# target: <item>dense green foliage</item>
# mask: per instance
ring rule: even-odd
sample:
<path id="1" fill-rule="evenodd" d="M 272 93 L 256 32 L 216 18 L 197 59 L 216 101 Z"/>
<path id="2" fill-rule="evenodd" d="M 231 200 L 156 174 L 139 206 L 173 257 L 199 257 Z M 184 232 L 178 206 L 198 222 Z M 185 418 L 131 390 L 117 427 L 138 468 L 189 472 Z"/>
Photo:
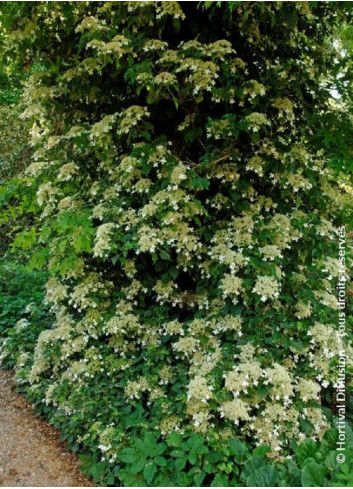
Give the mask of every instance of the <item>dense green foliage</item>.
<path id="1" fill-rule="evenodd" d="M 20 117 L 24 108 L 21 102 L 21 94 L 23 90 L 23 84 L 26 77 L 23 73 L 17 74 L 15 67 L 5 66 L 3 56 L 0 60 L 0 187 L 0 206 L 4 209 L 0 216 L 0 252 L 3 256 L 17 231 L 26 229 L 28 222 L 29 205 L 27 192 L 23 190 L 23 179 L 18 177 L 31 162 L 31 152 L 28 137 L 28 124 Z M 34 194 L 30 191 L 30 200 L 34 201 Z"/>
<path id="2" fill-rule="evenodd" d="M 17 172 L 21 171 L 29 160 L 28 142 L 27 129 L 25 124 L 20 118 L 20 107 L 6 104 L 7 105 L 0 106 L 0 131 L 1 135 L 0 148 L 0 180 L 6 179 L 12 177 L 14 171 Z M 22 168 L 18 163 L 23 162 Z"/>
<path id="3" fill-rule="evenodd" d="M 0 333 L 1 337 L 6 336 L 6 348 L 2 350 L 2 363 L 8 367 L 15 367 L 14 361 L 18 358 L 19 353 L 24 355 L 33 352 L 36 342 L 41 331 L 50 327 L 53 319 L 46 307 L 43 307 L 44 291 L 44 286 L 47 278 L 46 274 L 39 272 L 28 272 L 24 267 L 13 263 L 1 265 L 0 272 Z"/>
<path id="4" fill-rule="evenodd" d="M 63 434 L 73 449 L 82 451 L 85 470 L 100 484 L 202 486 L 313 486 L 350 484 L 353 461 L 353 434 L 347 425 L 346 463 L 336 463 L 337 417 L 334 400 L 339 349 L 346 351 L 348 384 L 353 371 L 352 318 L 346 315 L 347 337 L 339 336 L 336 285 L 339 276 L 338 231 L 346 225 L 347 268 L 353 259 L 348 248 L 353 216 L 352 160 L 348 148 L 351 132 L 351 62 L 347 30 L 340 41 L 340 28 L 351 20 L 350 6 L 339 2 L 140 2 L 8 2 L 3 8 L 3 51 L 12 54 L 12 69 L 31 71 L 23 96 L 33 151 L 32 162 L 21 175 L 6 182 L 0 190 L 0 225 L 5 226 L 24 214 L 27 223 L 10 231 L 16 235 L 11 248 L 19 256 L 29 255 L 29 269 L 48 268 L 45 302 L 42 298 L 43 275 L 5 266 L 2 272 L 2 355 L 5 365 L 14 366 L 21 389 Z M 19 289 L 19 277 L 30 286 Z M 347 309 L 352 306 L 352 296 L 347 294 Z"/>

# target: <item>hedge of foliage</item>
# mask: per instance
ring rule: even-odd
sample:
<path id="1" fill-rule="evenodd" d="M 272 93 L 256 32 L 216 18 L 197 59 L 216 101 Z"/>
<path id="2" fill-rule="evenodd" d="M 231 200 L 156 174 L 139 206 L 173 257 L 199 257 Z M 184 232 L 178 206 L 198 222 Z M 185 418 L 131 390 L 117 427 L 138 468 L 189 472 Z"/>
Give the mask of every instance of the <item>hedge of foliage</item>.
<path id="1" fill-rule="evenodd" d="M 37 319 L 23 318 L 10 331 L 1 353 L 10 366 L 16 359 L 17 378 L 28 396 L 61 429 L 74 449 L 84 449 L 86 469 L 99 483 L 129 485 L 321 486 L 351 483 L 353 434 L 347 425 L 347 462 L 337 464 L 334 397 L 339 350 L 346 350 L 348 382 L 353 369 L 352 318 L 346 317 L 348 336 L 339 337 L 336 283 L 338 275 L 338 231 L 345 225 L 348 245 L 353 213 L 352 163 L 343 159 L 329 133 L 329 127 L 349 119 L 350 58 L 337 39 L 337 28 L 351 18 L 350 7 L 337 2 L 97 2 L 14 2 L 6 48 L 23 68 L 36 62 L 41 68 L 29 77 L 24 96 L 34 155 L 19 186 L 2 199 L 6 217 L 17 199 L 33 213 L 39 204 L 42 214 L 16 238 L 14 246 L 32 249 L 31 266 L 49 266 L 46 299 L 56 319 L 39 332 Z M 36 342 L 26 346 L 25 332 L 39 334 Z M 331 96 L 333 88 L 340 96 L 336 103 Z M 347 249 L 347 268 L 353 259 Z M 347 311 L 353 299 L 347 294 Z"/>

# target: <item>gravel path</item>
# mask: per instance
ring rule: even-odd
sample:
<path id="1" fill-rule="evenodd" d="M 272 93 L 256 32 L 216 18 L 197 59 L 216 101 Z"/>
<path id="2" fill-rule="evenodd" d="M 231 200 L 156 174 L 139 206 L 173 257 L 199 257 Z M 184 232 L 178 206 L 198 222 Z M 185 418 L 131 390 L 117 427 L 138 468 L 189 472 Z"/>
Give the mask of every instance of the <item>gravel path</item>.
<path id="1" fill-rule="evenodd" d="M 72 453 L 68 452 L 59 440 L 60 434 L 52 427 L 44 421 L 35 416 L 32 408 L 25 400 L 13 390 L 12 375 L 7 372 L 0 371 L 0 486 L 20 487 L 65 486 L 93 486 L 80 472 L 78 459 Z"/>

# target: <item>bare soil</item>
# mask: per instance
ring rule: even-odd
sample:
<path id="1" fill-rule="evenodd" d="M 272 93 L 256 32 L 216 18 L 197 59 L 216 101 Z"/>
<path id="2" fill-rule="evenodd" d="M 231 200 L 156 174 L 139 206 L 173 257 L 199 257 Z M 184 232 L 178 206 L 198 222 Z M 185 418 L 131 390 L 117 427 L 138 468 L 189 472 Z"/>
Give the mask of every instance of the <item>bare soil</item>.
<path id="1" fill-rule="evenodd" d="M 88 487 L 94 485 L 80 472 L 78 459 L 74 454 L 69 452 L 60 441 L 60 433 L 47 423 L 35 415 L 32 407 L 24 398 L 14 391 L 12 373 L 0 371 L 0 486 L 19 487 L 66 487 L 74 487 L 81 486 Z"/>

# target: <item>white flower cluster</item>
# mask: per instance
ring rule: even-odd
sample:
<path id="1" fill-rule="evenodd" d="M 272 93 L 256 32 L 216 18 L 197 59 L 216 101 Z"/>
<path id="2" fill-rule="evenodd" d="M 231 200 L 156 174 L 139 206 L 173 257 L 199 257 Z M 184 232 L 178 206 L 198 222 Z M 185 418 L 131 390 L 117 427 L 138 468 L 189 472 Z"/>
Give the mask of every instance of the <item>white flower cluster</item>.
<path id="1" fill-rule="evenodd" d="M 98 227 L 96 232 L 95 241 L 93 252 L 94 256 L 103 257 L 111 249 L 111 245 L 110 241 L 111 235 L 116 227 L 116 223 L 104 223 Z"/>
<path id="2" fill-rule="evenodd" d="M 242 279 L 238 277 L 231 274 L 226 274 L 223 279 L 222 282 L 221 287 L 223 292 L 223 296 L 224 298 L 228 297 L 232 297 L 232 301 L 235 305 L 238 301 L 237 298 L 242 291 L 243 289 L 242 283 Z"/>
<path id="3" fill-rule="evenodd" d="M 265 302 L 269 299 L 276 299 L 279 297 L 280 285 L 278 281 L 273 277 L 265 276 L 258 277 L 252 290 L 253 292 L 257 294 L 261 297 L 261 301 Z"/>

